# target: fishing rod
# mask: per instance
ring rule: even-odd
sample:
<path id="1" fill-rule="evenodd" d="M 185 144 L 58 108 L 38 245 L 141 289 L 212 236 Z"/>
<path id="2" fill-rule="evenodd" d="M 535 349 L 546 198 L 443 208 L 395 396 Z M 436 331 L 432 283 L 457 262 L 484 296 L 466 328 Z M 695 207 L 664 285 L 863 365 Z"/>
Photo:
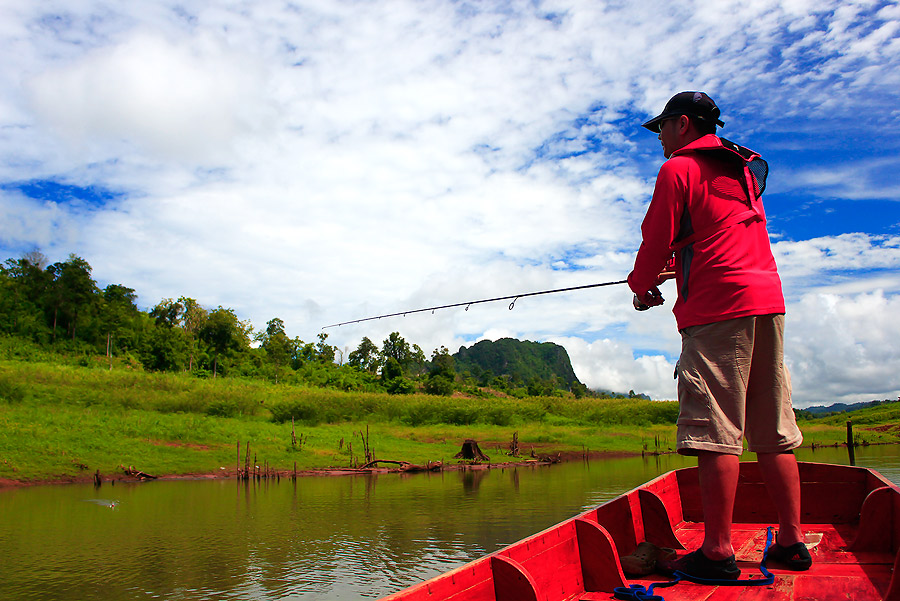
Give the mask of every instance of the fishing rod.
<path id="1" fill-rule="evenodd" d="M 404 311 L 343 322 L 333 324 L 325 326 L 322 329 L 358 323 L 385 318 L 393 317 L 429 311 L 433 312 L 437 310 L 465 306 L 466 312 L 471 305 L 513 299 L 509 306 L 509 310 L 513 309 L 518 299 L 533 296 L 608 286 L 617 285 L 627 283 L 627 280 L 619 280 L 557 289 L 519 294 L 486 299 L 456 303 L 444 305 Z"/>

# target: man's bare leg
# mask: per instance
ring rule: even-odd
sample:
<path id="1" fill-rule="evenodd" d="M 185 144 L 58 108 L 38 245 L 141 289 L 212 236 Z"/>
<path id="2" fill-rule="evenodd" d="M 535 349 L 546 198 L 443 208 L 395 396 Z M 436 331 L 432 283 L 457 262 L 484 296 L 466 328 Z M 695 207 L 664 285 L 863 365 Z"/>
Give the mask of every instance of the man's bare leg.
<path id="1" fill-rule="evenodd" d="M 734 554 L 731 536 L 734 503 L 739 473 L 739 456 L 706 451 L 700 451 L 698 455 L 698 463 L 705 531 L 704 540 L 701 549 L 704 555 L 711 560 L 722 560 Z"/>
<path id="2" fill-rule="evenodd" d="M 804 537 L 801 529 L 800 500 L 800 486 L 798 469 L 796 459 L 792 451 L 783 453 L 758 453 L 757 457 L 768 492 L 777 510 L 779 518 L 779 527 L 777 541 L 781 546 L 787 547 L 799 542 L 804 542 Z"/>

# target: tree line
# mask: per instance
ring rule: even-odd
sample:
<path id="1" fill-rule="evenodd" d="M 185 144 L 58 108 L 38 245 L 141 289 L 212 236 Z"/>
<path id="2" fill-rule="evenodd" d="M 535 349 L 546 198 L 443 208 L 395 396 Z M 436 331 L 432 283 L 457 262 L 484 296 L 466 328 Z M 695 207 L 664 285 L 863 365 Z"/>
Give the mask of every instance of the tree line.
<path id="1" fill-rule="evenodd" d="M 341 350 L 327 343 L 327 333 L 318 333 L 315 343 L 287 336 L 283 320 L 273 317 L 263 330 L 256 331 L 249 321 L 241 320 L 230 307 L 206 308 L 193 298 L 163 299 L 148 311 L 138 309 L 136 292 L 130 287 L 113 283 L 101 289 L 92 276 L 92 267 L 82 258 L 72 254 L 64 261 L 51 263 L 41 252 L 35 251 L 0 264 L 0 333 L 63 353 L 106 357 L 111 368 L 114 362 L 159 372 L 187 372 L 200 377 L 241 376 L 346 390 L 379 391 L 401 394 L 422 391 L 432 394 L 448 395 L 460 388 L 477 394 L 481 385 L 518 395 L 559 395 L 567 384 L 534 377 L 528 383 L 491 375 L 490 381 L 478 381 L 468 372 L 458 375 L 452 354 L 444 347 L 434 350 L 429 359 L 418 345 L 408 343 L 397 331 L 390 334 L 379 346 L 366 337 L 346 358 Z M 576 391 L 580 397 L 587 392 L 583 386 Z"/>

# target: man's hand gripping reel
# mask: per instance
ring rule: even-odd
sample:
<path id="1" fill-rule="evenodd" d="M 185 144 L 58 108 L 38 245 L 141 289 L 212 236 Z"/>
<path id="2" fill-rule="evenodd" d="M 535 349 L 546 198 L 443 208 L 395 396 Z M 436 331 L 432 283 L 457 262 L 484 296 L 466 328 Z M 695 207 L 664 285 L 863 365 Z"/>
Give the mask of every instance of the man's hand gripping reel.
<path id="1" fill-rule="evenodd" d="M 644 311 L 652 307 L 662 305 L 665 301 L 658 288 L 654 286 L 642 296 L 634 295 L 633 304 L 635 309 L 639 311 Z"/>

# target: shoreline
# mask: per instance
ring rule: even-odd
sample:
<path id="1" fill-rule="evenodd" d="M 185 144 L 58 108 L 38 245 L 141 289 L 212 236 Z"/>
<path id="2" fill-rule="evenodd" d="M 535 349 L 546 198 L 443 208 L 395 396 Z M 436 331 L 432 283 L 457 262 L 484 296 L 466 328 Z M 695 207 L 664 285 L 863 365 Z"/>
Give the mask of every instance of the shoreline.
<path id="1" fill-rule="evenodd" d="M 439 469 L 428 469 L 424 466 L 413 466 L 420 469 L 406 469 L 395 467 L 374 467 L 366 468 L 330 467 L 297 470 L 296 477 L 301 478 L 320 476 L 345 476 L 375 474 L 478 470 L 515 467 L 540 467 L 578 460 L 627 458 L 642 455 L 657 455 L 670 454 L 675 452 L 641 453 L 618 451 L 591 451 L 584 453 L 577 450 L 552 454 L 542 453 L 540 458 L 519 459 L 501 462 L 471 463 L 463 461 L 451 464 L 441 464 Z M 239 480 L 238 473 L 234 468 L 222 468 L 213 472 L 197 472 L 178 474 L 160 474 L 153 477 L 140 478 L 121 472 L 110 474 L 100 474 L 101 483 L 95 487 L 119 483 L 130 484 L 160 481 L 199 480 Z M 57 476 L 31 480 L 18 480 L 0 477 L 0 490 L 49 485 L 88 484 L 95 482 L 95 474 Z M 267 474 L 252 475 L 245 481 L 291 479 L 295 474 L 293 470 L 270 470 Z"/>
<path id="2" fill-rule="evenodd" d="M 457 463 L 441 464 L 439 469 L 412 465 L 412 469 L 400 467 L 378 467 L 356 468 L 330 466 L 319 468 L 310 468 L 296 471 L 297 478 L 321 476 L 346 476 L 372 474 L 437 472 L 444 471 L 482 470 L 499 468 L 535 466 L 549 466 L 553 464 L 578 460 L 584 461 L 623 458 L 642 456 L 657 456 L 675 454 L 674 450 L 662 451 L 562 451 L 541 453 L 537 458 L 520 458 L 507 461 L 479 463 L 461 460 Z M 154 477 L 141 478 L 121 472 L 109 474 L 100 474 L 101 484 L 114 485 L 118 482 L 128 484 L 158 481 L 199 480 L 239 480 L 239 472 L 233 468 L 221 468 L 215 471 L 166 474 L 159 474 Z M 85 484 L 95 482 L 95 474 L 53 476 L 28 480 L 19 480 L 8 478 L 0 478 L 0 491 L 11 489 L 48 485 Z M 263 473 L 245 478 L 248 482 L 252 480 L 291 479 L 295 474 L 291 469 L 282 470 L 270 469 L 267 476 Z M 813 442 L 806 449 L 847 447 L 846 443 L 820 444 Z M 899 444 L 896 442 L 865 443 L 854 446 L 873 446 Z"/>

